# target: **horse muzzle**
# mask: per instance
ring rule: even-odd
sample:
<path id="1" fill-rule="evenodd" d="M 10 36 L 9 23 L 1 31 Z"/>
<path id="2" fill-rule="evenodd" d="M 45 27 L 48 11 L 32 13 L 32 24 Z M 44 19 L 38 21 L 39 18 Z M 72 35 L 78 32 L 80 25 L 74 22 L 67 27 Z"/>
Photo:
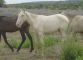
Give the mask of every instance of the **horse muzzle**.
<path id="1" fill-rule="evenodd" d="M 17 24 L 16 22 L 16 25 L 19 29 L 21 26 L 21 24 Z"/>

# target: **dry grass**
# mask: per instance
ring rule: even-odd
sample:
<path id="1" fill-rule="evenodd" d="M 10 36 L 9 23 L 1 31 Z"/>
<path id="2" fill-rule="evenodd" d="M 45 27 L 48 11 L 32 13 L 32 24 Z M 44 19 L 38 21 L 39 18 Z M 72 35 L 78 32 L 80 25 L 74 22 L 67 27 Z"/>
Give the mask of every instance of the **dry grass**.
<path id="1" fill-rule="evenodd" d="M 59 58 L 56 58 L 60 56 L 57 54 L 58 52 L 57 48 L 59 47 L 55 48 L 55 46 L 52 47 L 50 47 L 45 50 L 45 56 L 43 57 L 39 55 L 33 55 L 33 53 L 30 53 L 28 48 L 26 49 L 21 49 L 19 53 L 16 52 L 16 48 L 14 52 L 10 52 L 12 51 L 8 48 L 6 48 L 2 47 L 0 50 L 0 60 L 28 60 L 26 59 L 31 60 L 55 60 Z"/>
<path id="2" fill-rule="evenodd" d="M 0 60 L 60 60 L 61 53 L 62 49 L 61 47 L 62 47 L 64 43 L 59 41 L 60 42 L 57 42 L 51 46 L 47 46 L 46 44 L 47 48 L 45 48 L 44 53 L 45 51 L 45 56 L 41 57 L 43 56 L 40 56 L 40 54 L 37 54 L 33 55 L 33 51 L 31 54 L 29 51 L 31 49 L 27 48 L 22 48 L 19 53 L 17 53 L 15 47 L 14 50 L 16 51 L 12 52 L 11 51 L 9 48 L 10 47 L 7 47 L 2 38 L 2 41 L 0 43 Z M 14 33 L 9 33 L 7 34 L 8 38 L 8 40 L 12 40 L 13 37 L 15 40 L 20 40 L 21 38 L 18 32 Z M 79 43 L 83 45 L 83 41 L 81 39 L 80 41 L 80 37 L 81 36 L 77 35 L 77 39 L 79 40 Z M 67 39 L 72 40 L 74 39 L 75 41 L 75 37 L 69 36 L 71 37 L 67 36 L 70 37 Z M 50 39 L 51 40 L 51 38 L 48 39 L 48 41 Z M 53 40 L 55 40 L 54 38 Z M 50 42 L 50 41 L 49 41 L 49 42 Z"/>
<path id="3" fill-rule="evenodd" d="M 43 57 L 39 55 L 41 54 L 36 55 L 38 54 L 34 55 L 33 56 L 33 52 L 31 53 L 28 51 L 31 49 L 27 48 L 22 48 L 19 53 L 17 53 L 15 47 L 14 50 L 16 51 L 12 52 L 11 51 L 9 47 L 7 47 L 7 46 L 4 42 L 3 38 L 0 43 L 0 60 L 58 60 L 60 55 L 60 49 L 59 45 L 53 45 L 49 47 L 48 46 L 45 50 L 45 56 Z M 14 38 L 16 40 L 20 40 L 21 38 L 19 34 L 19 32 L 15 32 L 17 33 L 9 33 L 7 34 L 8 40 L 13 40 L 11 39 Z M 9 42 L 10 41 L 8 41 L 8 42 Z M 10 44 L 11 44 L 11 43 L 10 42 Z M 47 46 L 47 45 L 46 44 L 46 46 Z"/>
<path id="4" fill-rule="evenodd" d="M 61 52 L 60 54 L 61 49 L 61 45 L 64 43 L 61 43 L 61 42 L 55 45 L 50 46 L 45 49 L 45 56 L 43 57 L 39 55 L 33 55 L 33 54 L 29 52 L 29 48 L 23 49 L 21 49 L 19 53 L 16 52 L 16 48 L 14 52 L 10 52 L 12 51 L 7 47 L 6 46 L 6 45 L 3 40 L 2 38 L 2 41 L 0 43 L 0 60 L 60 60 L 60 56 Z M 14 38 L 16 40 L 21 40 L 21 36 L 20 36 L 19 32 L 14 33 L 16 32 L 12 33 L 9 33 L 7 34 L 8 40 L 12 40 Z M 30 11 L 30 12 L 38 14 L 42 14 L 48 15 L 53 14 L 57 12 L 54 11 L 49 11 L 45 10 L 47 11 L 43 10 L 33 10 L 35 11 L 31 10 Z M 8 15 L 9 12 L 11 13 L 16 11 L 18 10 L 13 11 L 13 10 L 11 7 L 10 11 L 9 9 L 7 10 L 5 9 L 1 9 L 0 11 L 3 12 L 1 11 L 5 10 L 8 12 L 6 14 Z M 81 41 L 80 41 L 82 45 L 83 43 L 82 39 Z M 13 12 L 10 12 L 11 9 L 12 11 Z M 1 15 L 4 15 L 5 11 L 4 13 Z M 42 13 L 42 12 L 43 12 L 44 13 Z M 53 12 L 54 13 L 52 13 L 52 12 Z"/>

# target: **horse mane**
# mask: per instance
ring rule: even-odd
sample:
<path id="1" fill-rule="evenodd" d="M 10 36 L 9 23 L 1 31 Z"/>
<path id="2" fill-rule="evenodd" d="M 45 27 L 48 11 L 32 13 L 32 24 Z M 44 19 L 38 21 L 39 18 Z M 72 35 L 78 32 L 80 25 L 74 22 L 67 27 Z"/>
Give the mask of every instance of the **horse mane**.
<path id="1" fill-rule="evenodd" d="M 26 16 L 28 12 L 29 14 L 29 18 L 33 18 L 35 20 L 37 16 L 37 14 L 34 14 L 27 11 L 25 11 Z"/>
<path id="2" fill-rule="evenodd" d="M 37 14 L 30 13 L 30 15 L 34 18 L 38 17 L 37 16 Z"/>

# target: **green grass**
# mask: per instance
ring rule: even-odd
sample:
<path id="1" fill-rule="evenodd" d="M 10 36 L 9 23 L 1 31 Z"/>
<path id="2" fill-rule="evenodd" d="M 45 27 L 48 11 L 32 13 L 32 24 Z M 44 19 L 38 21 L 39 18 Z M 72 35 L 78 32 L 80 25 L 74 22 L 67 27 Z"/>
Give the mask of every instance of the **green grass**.
<path id="1" fill-rule="evenodd" d="M 71 41 L 66 41 L 63 45 L 61 56 L 61 60 L 75 60 L 82 59 L 77 57 L 82 57 L 83 55 L 83 47 L 80 43 L 75 41 L 76 40 L 69 40 Z"/>
<path id="2" fill-rule="evenodd" d="M 58 39 L 51 36 L 46 36 L 44 39 L 45 47 L 49 47 L 54 45 L 55 44 L 59 41 Z"/>
<path id="3" fill-rule="evenodd" d="M 58 39 L 56 38 L 54 38 L 50 36 L 46 36 L 44 39 L 44 41 L 45 45 L 43 46 L 47 47 L 51 46 L 57 43 L 58 41 Z M 18 47 L 20 44 L 22 40 L 17 39 L 19 40 L 17 40 L 13 38 L 12 38 L 9 40 L 8 41 L 14 48 L 18 48 Z M 27 38 L 25 42 L 22 46 L 22 48 L 29 48 L 30 46 L 30 42 L 28 38 Z M 4 47 L 8 47 L 5 43 Z M 33 40 L 34 40 L 34 39 L 33 38 Z"/>
<path id="4" fill-rule="evenodd" d="M 18 47 L 20 44 L 22 40 L 11 39 L 10 41 L 9 39 L 9 43 L 15 48 L 19 48 Z M 29 48 L 30 44 L 28 39 L 27 38 L 22 46 L 22 48 Z"/>
<path id="5" fill-rule="evenodd" d="M 75 59 L 77 60 L 83 60 L 83 56 L 80 56 Z"/>
<path id="6" fill-rule="evenodd" d="M 74 37 L 71 35 L 71 36 L 66 37 L 67 38 L 67 40 L 63 42 L 58 38 L 57 37 L 54 37 L 49 35 L 49 36 L 47 35 L 47 36 L 45 36 L 45 38 L 44 38 L 44 43 L 46 44 L 44 46 L 47 49 L 45 49 L 45 54 L 47 57 L 54 57 L 57 58 L 57 55 L 58 55 L 58 58 L 60 58 L 61 60 L 83 60 L 83 44 L 82 43 L 83 41 L 81 43 L 80 40 L 77 35 L 77 37 Z M 19 45 L 19 46 L 22 40 L 19 39 L 12 38 L 7 41 L 15 48 L 18 48 Z M 23 48 L 29 48 L 30 47 L 30 43 L 27 37 L 27 39 L 23 45 L 22 48 L 24 50 L 27 50 Z M 2 48 L 8 47 L 9 50 L 9 47 L 5 43 L 4 44 L 2 43 L 0 44 L 0 48 L 2 49 Z M 58 46 L 59 48 L 57 48 Z M 2 50 L 0 50 L 1 52 Z M 60 51 L 62 51 L 60 52 Z M 61 53 L 59 54 L 59 53 Z M 34 39 L 33 39 L 34 40 Z M 60 57 L 61 57 L 61 58 Z"/>

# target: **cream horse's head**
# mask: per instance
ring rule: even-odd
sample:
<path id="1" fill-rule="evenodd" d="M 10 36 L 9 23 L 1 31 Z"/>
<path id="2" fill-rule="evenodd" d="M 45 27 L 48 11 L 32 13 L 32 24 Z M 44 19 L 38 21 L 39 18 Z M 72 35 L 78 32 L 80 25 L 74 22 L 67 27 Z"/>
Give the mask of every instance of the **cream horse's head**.
<path id="1" fill-rule="evenodd" d="M 16 26 L 20 28 L 22 25 L 27 19 L 25 12 L 25 10 L 20 9 L 20 14 L 19 12 L 18 17 L 16 22 Z"/>

